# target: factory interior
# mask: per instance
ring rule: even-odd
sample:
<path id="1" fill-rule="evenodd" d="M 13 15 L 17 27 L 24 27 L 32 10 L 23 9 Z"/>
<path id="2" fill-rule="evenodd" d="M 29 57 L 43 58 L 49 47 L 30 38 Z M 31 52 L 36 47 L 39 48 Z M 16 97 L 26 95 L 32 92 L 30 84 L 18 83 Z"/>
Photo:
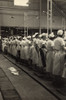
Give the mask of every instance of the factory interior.
<path id="1" fill-rule="evenodd" d="M 66 0 L 0 0 L 0 100 L 66 100 Z"/>

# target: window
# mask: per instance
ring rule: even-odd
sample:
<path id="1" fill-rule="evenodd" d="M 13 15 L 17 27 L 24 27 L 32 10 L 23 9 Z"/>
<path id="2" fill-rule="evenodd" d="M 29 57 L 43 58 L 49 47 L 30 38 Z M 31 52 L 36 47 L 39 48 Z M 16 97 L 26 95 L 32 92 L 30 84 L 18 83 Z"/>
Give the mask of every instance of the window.
<path id="1" fill-rule="evenodd" d="M 14 0 L 14 5 L 19 6 L 29 6 L 28 2 L 30 1 L 28 0 Z"/>

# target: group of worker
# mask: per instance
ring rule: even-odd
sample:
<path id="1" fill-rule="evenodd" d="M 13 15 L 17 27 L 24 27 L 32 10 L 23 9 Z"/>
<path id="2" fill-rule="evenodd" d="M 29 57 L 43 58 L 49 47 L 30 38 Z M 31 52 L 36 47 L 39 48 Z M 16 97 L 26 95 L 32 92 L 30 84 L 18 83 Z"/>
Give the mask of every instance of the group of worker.
<path id="1" fill-rule="evenodd" d="M 46 70 L 46 71 L 50 77 L 53 73 L 53 75 L 66 78 L 66 67 L 65 69 L 66 65 L 66 30 L 64 33 L 63 30 L 59 30 L 58 29 L 57 34 L 56 36 L 52 31 L 52 33 L 48 35 L 47 33 L 41 33 L 43 34 L 35 33 L 34 35 L 25 37 L 24 35 L 24 37 L 18 36 L 11 36 L 8 38 L 2 39 L 2 51 L 5 52 L 5 49 L 8 53 L 9 54 L 10 54 L 17 58 L 17 62 L 19 58 L 20 59 L 21 59 L 22 62 L 28 64 L 30 62 L 32 63 L 30 63 L 32 66 L 33 67 L 38 70 L 38 69 L 42 71 L 45 70 Z"/>

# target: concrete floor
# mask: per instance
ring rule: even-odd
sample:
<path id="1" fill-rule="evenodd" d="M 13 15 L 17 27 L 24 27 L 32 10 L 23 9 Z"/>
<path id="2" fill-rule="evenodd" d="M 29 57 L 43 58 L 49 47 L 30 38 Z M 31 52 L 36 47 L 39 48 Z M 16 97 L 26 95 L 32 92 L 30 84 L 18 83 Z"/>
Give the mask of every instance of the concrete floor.
<path id="1" fill-rule="evenodd" d="M 35 74 L 35 71 L 31 70 L 28 66 L 24 65 L 26 66 L 22 65 L 24 64 L 16 63 L 14 58 L 13 58 L 8 55 L 3 55 L 4 57 L 14 64 L 18 67 L 25 71 L 30 77 L 37 81 L 44 87 L 49 91 L 51 92 L 49 93 L 52 93 L 56 98 L 57 96 L 58 100 L 66 100 L 66 84 L 61 88 L 56 87 L 51 83 L 53 83 L 52 80 L 49 80 L 47 79 L 45 74 L 41 77 L 43 78 L 41 78 Z M 66 83 L 66 79 L 64 79 L 65 81 Z"/>
<path id="2" fill-rule="evenodd" d="M 0 53 L 0 66 L 7 76 L 14 87 L 22 99 L 23 100 L 57 100 L 57 98 L 56 98 L 44 88 L 30 77 L 16 66 L 10 62 L 6 59 L 5 60 L 5 56 L 4 58 Z M 15 75 L 12 73 L 11 72 L 9 69 L 9 68 L 13 67 L 18 71 L 19 75 Z"/>

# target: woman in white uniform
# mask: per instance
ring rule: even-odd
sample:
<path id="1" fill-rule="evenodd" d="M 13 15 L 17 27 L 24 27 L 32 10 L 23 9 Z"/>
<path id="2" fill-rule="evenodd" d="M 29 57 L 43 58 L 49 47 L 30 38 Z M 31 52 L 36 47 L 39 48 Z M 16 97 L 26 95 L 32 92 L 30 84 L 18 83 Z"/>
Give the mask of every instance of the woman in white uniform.
<path id="1" fill-rule="evenodd" d="M 20 60 L 20 39 L 22 38 L 18 37 L 17 38 L 17 48 L 16 46 L 17 54 L 15 51 L 16 55 L 17 59 L 16 59 L 18 63 Z"/>
<path id="2" fill-rule="evenodd" d="M 64 62 L 65 58 L 64 60 L 65 54 L 64 48 L 65 44 L 65 43 L 62 37 L 63 35 L 63 31 L 62 30 L 58 30 L 57 35 L 58 36 L 54 41 L 54 48 L 55 52 L 53 66 L 53 74 L 55 75 L 54 84 L 58 86 L 60 86 L 62 82 L 61 79 L 61 77 L 63 72 L 64 66 L 64 64 L 65 60 Z"/>
<path id="3" fill-rule="evenodd" d="M 10 42 L 10 55 L 12 55 L 13 49 L 12 50 L 13 43 L 13 39 L 11 37 Z"/>
<path id="4" fill-rule="evenodd" d="M 46 65 L 45 63 L 45 59 L 46 61 L 45 56 L 44 47 L 46 47 L 46 35 L 47 34 L 43 33 L 40 35 L 38 36 L 42 38 L 40 39 L 39 40 L 38 45 L 39 49 L 39 53 L 38 64 L 40 70 L 39 70 L 42 74 L 43 72 L 43 70 Z"/>
<path id="5" fill-rule="evenodd" d="M 35 39 L 36 35 L 35 33 L 33 40 L 31 48 L 31 50 L 32 58 L 31 56 L 32 61 L 33 69 L 37 69 L 36 68 L 38 64 L 38 60 L 39 52 L 38 54 L 37 43 L 36 45 L 37 41 L 37 39 L 36 37 Z"/>
<path id="6" fill-rule="evenodd" d="M 31 36 L 28 36 L 25 42 L 26 42 L 25 45 L 24 51 L 25 53 L 25 59 L 26 65 L 29 65 L 30 53 L 30 48 L 31 40 L 30 42 Z"/>
<path id="7" fill-rule="evenodd" d="M 54 51 L 54 40 L 53 42 L 54 37 L 54 33 L 53 32 L 49 35 L 49 39 L 46 44 L 47 51 L 46 58 L 46 72 L 48 72 L 48 76 L 51 77 L 52 73 L 53 65 Z"/>
<path id="8" fill-rule="evenodd" d="M 10 54 L 10 37 L 8 40 L 8 54 Z"/>
<path id="9" fill-rule="evenodd" d="M 23 37 L 23 39 L 20 43 L 21 47 L 20 48 L 20 54 L 21 62 L 24 63 L 25 63 L 25 50 L 24 52 L 25 48 L 24 50 L 25 46 L 26 42 L 25 44 L 26 40 L 25 42 L 26 38 L 27 37 Z"/>
<path id="10" fill-rule="evenodd" d="M 65 61 L 64 68 L 62 76 L 64 78 L 66 78 L 66 34 L 64 38 L 65 44 Z"/>

